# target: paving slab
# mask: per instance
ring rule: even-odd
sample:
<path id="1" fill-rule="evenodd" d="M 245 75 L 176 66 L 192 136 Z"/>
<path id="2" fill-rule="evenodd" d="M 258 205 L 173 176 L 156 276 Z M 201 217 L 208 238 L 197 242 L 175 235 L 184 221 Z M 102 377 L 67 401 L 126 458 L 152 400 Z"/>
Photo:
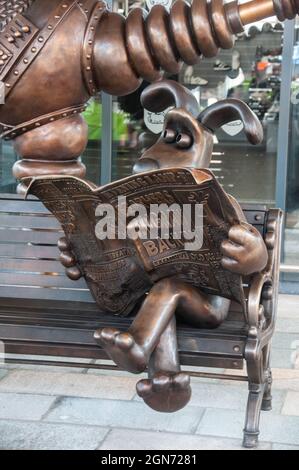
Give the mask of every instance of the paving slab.
<path id="1" fill-rule="evenodd" d="M 4 378 L 8 373 L 7 369 L 1 369 L 0 367 L 0 380 Z"/>
<path id="2" fill-rule="evenodd" d="M 296 295 L 287 295 L 281 294 L 280 296 L 279 294 L 278 305 L 278 316 L 281 318 L 298 318 L 298 296 Z"/>
<path id="3" fill-rule="evenodd" d="M 101 450 L 188 450 L 242 450 L 242 441 L 239 439 L 230 439 L 219 437 L 197 436 L 184 434 L 157 432 L 153 432 L 125 429 L 113 429 L 107 436 L 99 448 Z M 271 450 L 271 444 L 267 443 L 261 443 L 260 449 L 267 450 Z"/>
<path id="4" fill-rule="evenodd" d="M 247 383 L 241 383 L 236 387 L 231 381 L 229 385 L 219 383 L 213 384 L 197 383 L 192 385 L 192 394 L 191 405 L 200 406 L 206 408 L 220 408 L 224 409 L 245 411 L 248 397 L 248 387 Z M 285 398 L 285 392 L 276 390 L 273 390 L 273 410 L 279 412 L 283 405 Z"/>
<path id="5" fill-rule="evenodd" d="M 61 372 L 56 370 L 56 372 L 24 370 L 12 370 L 9 375 L 0 381 L 0 391 L 31 394 L 29 393 L 63 396 L 71 396 L 112 399 L 129 400 L 135 396 L 136 392 L 136 377 L 113 377 L 94 375 Z"/>
<path id="6" fill-rule="evenodd" d="M 299 370 L 288 369 L 276 369 L 280 372 L 277 376 L 275 370 L 274 371 L 274 378 L 273 385 L 274 389 L 280 390 L 291 391 L 299 392 Z"/>
<path id="7" fill-rule="evenodd" d="M 289 391 L 286 396 L 286 397 L 282 410 L 282 414 L 284 415 L 297 416 L 299 417 L 299 392 Z"/>
<path id="8" fill-rule="evenodd" d="M 137 376 L 129 372 L 128 372 L 121 370 L 116 369 L 116 368 L 112 370 L 108 369 L 92 368 L 87 369 L 87 374 L 104 376 L 113 377 L 126 377 L 130 378 L 135 377 L 136 383 L 139 378 L 147 378 L 146 374 L 141 374 Z M 100 366 L 100 365 L 104 365 L 115 366 L 115 365 L 112 361 L 108 360 L 96 360 L 93 364 Z"/>
<path id="9" fill-rule="evenodd" d="M 39 371 L 56 371 L 58 370 L 66 373 L 70 372 L 75 373 L 86 373 L 88 365 L 93 362 L 93 360 L 83 359 L 78 358 L 74 362 L 82 363 L 82 367 L 63 366 L 55 365 L 47 366 L 39 364 L 29 364 L 15 363 L 11 364 L 6 362 L 3 367 L 9 370 L 19 369 Z M 66 358 L 59 356 L 43 356 L 25 355 L 21 358 L 28 361 L 33 360 L 38 360 L 40 361 L 45 360 L 61 362 L 62 361 L 70 363 L 75 360 L 71 358 Z M 6 358 L 15 358 L 15 356 L 7 353 Z"/>
<path id="10" fill-rule="evenodd" d="M 196 433 L 206 435 L 221 436 L 231 438 L 241 438 L 244 426 L 245 412 L 236 411 L 234 410 L 212 409 L 207 409 L 197 429 Z M 261 417 L 260 432 L 260 440 L 267 442 L 275 442 L 279 444 L 299 445 L 299 417 L 278 415 L 271 412 L 262 412 Z"/>
<path id="11" fill-rule="evenodd" d="M 272 450 L 277 451 L 283 451 L 281 450 L 288 451 L 299 451 L 299 446 L 289 445 L 283 444 L 279 444 L 276 443 L 272 444 Z"/>
<path id="12" fill-rule="evenodd" d="M 294 334 L 298 334 L 298 340 L 299 338 L 299 327 L 298 308 L 298 304 L 297 307 L 297 315 L 291 318 L 287 318 L 281 317 L 279 315 L 276 325 L 276 332 L 281 332 Z"/>
<path id="13" fill-rule="evenodd" d="M 272 344 L 273 348 L 278 349 L 287 349 L 292 351 L 292 350 L 299 348 L 299 334 L 297 333 L 292 334 L 290 333 L 276 332 L 273 339 Z M 299 304 L 299 299 L 298 302 Z"/>
<path id="14" fill-rule="evenodd" d="M 169 431 L 178 430 L 183 433 L 194 433 L 198 425 L 203 414 L 203 409 L 190 406 L 176 413 L 171 414 L 157 413 L 146 406 L 142 403 L 131 401 L 122 401 L 79 398 L 63 398 L 50 412 L 45 419 L 50 422 L 66 422 L 87 425 L 97 425 L 103 427 L 109 426 L 114 427 L 119 427 L 165 431 Z"/>
<path id="15" fill-rule="evenodd" d="M 0 419 L 27 420 L 35 421 L 36 420 L 40 420 L 48 411 L 55 401 L 57 397 L 36 395 L 36 394 L 29 395 L 10 393 L 0 393 Z"/>
<path id="16" fill-rule="evenodd" d="M 280 349 L 272 348 L 271 355 L 271 366 L 274 368 L 287 369 L 291 369 L 295 368 L 295 361 L 293 351 L 290 349 Z"/>
<path id="17" fill-rule="evenodd" d="M 42 422 L 34 422 L 4 421 L 0 420 L 0 449 L 13 450 L 19 449 L 30 450 L 95 450 L 103 440 L 108 432 L 108 429 L 98 427 L 82 426 L 78 426 L 63 424 L 54 424 Z"/>

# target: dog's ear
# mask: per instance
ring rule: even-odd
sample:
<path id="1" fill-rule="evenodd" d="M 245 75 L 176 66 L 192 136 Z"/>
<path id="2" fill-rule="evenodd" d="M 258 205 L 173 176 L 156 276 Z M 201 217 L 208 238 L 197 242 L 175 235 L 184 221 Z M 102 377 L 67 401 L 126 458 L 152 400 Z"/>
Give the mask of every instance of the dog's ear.
<path id="1" fill-rule="evenodd" d="M 143 107 L 152 112 L 159 113 L 172 106 L 186 110 L 195 117 L 197 117 L 199 112 L 199 106 L 195 97 L 188 89 L 176 82 L 171 80 L 162 80 L 147 87 L 143 92 L 141 96 L 141 102 Z"/>
<path id="2" fill-rule="evenodd" d="M 244 131 L 248 140 L 251 144 L 256 145 L 262 142 L 264 134 L 262 125 L 258 118 L 248 105 L 241 101 L 236 99 L 228 99 L 217 102 L 205 109 L 198 117 L 199 122 L 213 132 L 220 127 L 233 121 L 240 119 L 244 125 Z"/>

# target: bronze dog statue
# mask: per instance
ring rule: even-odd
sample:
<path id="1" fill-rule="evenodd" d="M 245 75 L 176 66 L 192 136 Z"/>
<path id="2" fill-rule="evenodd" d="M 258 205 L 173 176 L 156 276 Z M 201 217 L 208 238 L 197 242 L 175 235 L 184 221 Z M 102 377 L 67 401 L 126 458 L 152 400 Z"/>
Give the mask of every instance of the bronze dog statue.
<path id="1" fill-rule="evenodd" d="M 176 319 L 197 328 L 216 328 L 225 320 L 230 306 L 230 299 L 206 293 L 190 283 L 183 282 L 179 274 L 164 274 L 158 278 L 156 282 L 137 284 L 139 275 L 141 280 L 144 275 L 142 269 L 136 277 L 136 264 L 128 264 L 127 272 L 120 272 L 117 282 L 120 301 L 125 294 L 123 276 L 127 276 L 127 281 L 134 280 L 130 293 L 131 297 L 130 311 L 137 305 L 137 300 L 142 296 L 144 300 L 127 332 L 121 332 L 115 329 L 104 329 L 96 331 L 95 340 L 120 367 L 133 373 L 139 373 L 148 368 L 149 379 L 139 381 L 137 385 L 137 392 L 149 406 L 158 411 L 171 412 L 179 410 L 187 404 L 191 395 L 190 381 L 189 376 L 180 370 L 176 330 Z M 141 175 L 152 170 L 172 168 L 208 168 L 212 157 L 213 141 L 213 131 L 225 124 L 238 118 L 243 121 L 245 134 L 251 144 L 258 144 L 263 138 L 263 129 L 257 117 L 245 104 L 237 100 L 225 100 L 209 107 L 199 115 L 196 99 L 179 84 L 169 81 L 162 81 L 150 86 L 142 94 L 142 104 L 151 111 L 161 111 L 171 105 L 176 106 L 169 111 L 165 119 L 164 130 L 156 144 L 150 148 L 143 154 L 134 167 L 134 172 Z M 258 231 L 247 223 L 240 207 L 231 196 L 230 201 L 239 217 L 239 223 L 231 228 L 226 239 L 221 244 L 222 258 L 221 263 L 223 268 L 232 274 L 249 275 L 264 270 L 268 257 L 266 247 L 262 238 Z M 78 279 L 81 275 L 80 262 L 77 267 L 76 257 L 82 259 L 82 253 L 76 253 L 76 248 L 63 238 L 58 245 L 62 252 L 61 259 L 71 279 Z M 116 241 L 118 249 L 127 247 L 127 241 Z M 99 307 L 105 310 L 105 299 L 100 296 Z M 35 191 L 33 186 L 33 193 L 44 199 L 41 192 Z M 102 292 L 107 299 L 108 293 Z"/>

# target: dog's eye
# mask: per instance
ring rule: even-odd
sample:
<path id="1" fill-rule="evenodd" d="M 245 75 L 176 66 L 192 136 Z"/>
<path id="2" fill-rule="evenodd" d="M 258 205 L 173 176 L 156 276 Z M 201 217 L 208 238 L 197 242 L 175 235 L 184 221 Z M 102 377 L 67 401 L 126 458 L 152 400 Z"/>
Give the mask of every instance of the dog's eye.
<path id="1" fill-rule="evenodd" d="M 191 147 L 193 143 L 193 140 L 191 135 L 182 133 L 178 135 L 176 139 L 176 143 L 179 148 L 186 149 Z"/>

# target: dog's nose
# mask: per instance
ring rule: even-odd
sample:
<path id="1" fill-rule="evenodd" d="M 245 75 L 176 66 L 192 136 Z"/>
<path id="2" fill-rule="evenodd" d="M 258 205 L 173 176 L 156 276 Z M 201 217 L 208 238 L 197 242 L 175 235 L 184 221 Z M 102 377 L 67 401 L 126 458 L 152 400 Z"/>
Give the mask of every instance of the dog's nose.
<path id="1" fill-rule="evenodd" d="M 157 161 L 153 160 L 149 158 L 143 158 L 145 159 L 141 159 L 134 165 L 133 170 L 133 174 L 136 174 L 150 171 L 159 169 L 159 165 L 158 165 Z"/>

